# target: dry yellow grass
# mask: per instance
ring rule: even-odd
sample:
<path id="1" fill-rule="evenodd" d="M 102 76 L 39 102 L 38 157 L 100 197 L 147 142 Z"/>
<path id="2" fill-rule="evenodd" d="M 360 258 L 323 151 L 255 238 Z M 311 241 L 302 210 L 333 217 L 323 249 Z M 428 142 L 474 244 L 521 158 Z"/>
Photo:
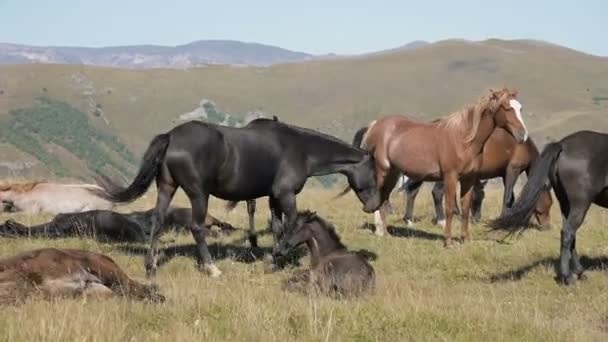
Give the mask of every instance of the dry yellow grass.
<path id="1" fill-rule="evenodd" d="M 15 341 L 238 341 L 286 341 L 467 340 L 590 340 L 605 341 L 608 337 L 608 271 L 597 269 L 608 255 L 608 230 L 604 229 L 608 212 L 593 208 L 579 234 L 577 245 L 581 254 L 587 257 L 595 268 L 587 272 L 590 279 L 571 288 L 559 287 L 553 280 L 553 261 L 558 257 L 560 215 L 556 206 L 553 210 L 553 230 L 547 232 L 531 231 L 509 244 L 498 244 L 496 233 L 490 233 L 481 225 L 473 227 L 473 243 L 450 250 L 443 249 L 441 239 L 442 231 L 430 224 L 432 208 L 427 188 L 423 189 L 417 204 L 418 227 L 407 231 L 401 222 L 403 203 L 400 195 L 393 200 L 400 213 L 390 217 L 390 223 L 406 236 L 377 237 L 367 230 L 359 229 L 363 223 L 372 223 L 372 217 L 362 212 L 353 194 L 332 203 L 333 191 L 308 188 L 299 197 L 299 208 L 312 208 L 335 224 L 345 243 L 353 250 L 366 249 L 379 255 L 373 263 L 377 273 L 377 289 L 371 297 L 343 302 L 282 292 L 279 287 L 292 270 L 265 275 L 263 261 L 245 263 L 230 255 L 242 253 L 244 232 L 210 241 L 213 254 L 222 250 L 216 262 L 224 273 L 220 279 L 211 279 L 196 270 L 192 256 L 178 256 L 161 266 L 155 280 L 169 300 L 163 305 L 150 305 L 118 299 L 106 301 L 90 300 L 32 301 L 20 306 L 3 307 L 0 317 L 0 340 Z M 85 240 L 24 240 L 0 239 L 0 256 L 4 257 L 22 251 L 45 246 L 72 247 L 108 253 L 134 278 L 144 279 L 143 257 L 126 254 L 124 247 Z M 246 226 L 244 203 L 229 215 L 222 210 L 223 201 L 213 200 L 211 213 L 238 226 Z M 484 218 L 497 215 L 501 191 L 491 189 L 484 207 Z M 265 201 L 260 200 L 256 222 L 259 230 L 266 227 L 268 213 Z M 490 276 L 520 270 L 521 279 L 490 283 Z M 165 246 L 192 244 L 191 236 L 164 236 Z M 152 207 L 155 196 L 150 194 L 124 210 Z M 49 218 L 16 216 L 25 223 L 39 222 Z M 180 194 L 173 204 L 187 205 L 184 196 Z M 260 239 L 263 246 L 271 245 L 270 235 Z"/>

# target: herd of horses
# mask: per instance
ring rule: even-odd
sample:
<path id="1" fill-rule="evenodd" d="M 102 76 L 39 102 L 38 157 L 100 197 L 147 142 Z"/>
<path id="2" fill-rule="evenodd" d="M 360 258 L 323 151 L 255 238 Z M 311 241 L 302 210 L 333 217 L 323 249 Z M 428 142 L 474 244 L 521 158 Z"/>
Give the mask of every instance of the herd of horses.
<path id="1" fill-rule="evenodd" d="M 209 254 L 206 238 L 214 224 L 226 233 L 235 229 L 207 214 L 210 195 L 228 201 L 228 208 L 234 208 L 239 201 L 246 201 L 249 218 L 248 242 L 252 248 L 257 248 L 257 237 L 254 225 L 255 199 L 267 196 L 271 215 L 270 227 L 273 235 L 272 264 L 274 271 L 283 268 L 286 255 L 302 244 L 307 244 L 311 257 L 310 268 L 293 275 L 285 284 L 286 289 L 314 289 L 330 295 L 348 296 L 366 293 L 374 288 L 375 271 L 362 255 L 349 251 L 341 242 L 332 224 L 310 211 L 298 211 L 296 198 L 309 177 L 339 173 L 346 176 L 349 185 L 339 196 L 353 190 L 366 213 L 374 213 L 375 231 L 380 236 L 386 232 L 385 217 L 389 209 L 389 197 L 401 175 L 406 175 L 407 210 L 403 220 L 412 225 L 414 200 L 422 182 L 435 182 L 433 193 L 437 223 L 445 227 L 444 247 L 453 247 L 452 228 L 454 214 L 460 213 L 462 243 L 470 241 L 469 214 L 472 209 L 474 219 L 479 219 L 486 180 L 501 176 L 504 186 L 503 206 L 499 217 L 488 222 L 490 227 L 512 232 L 529 227 L 533 215 L 542 229 L 550 228 L 551 188 L 555 192 L 563 218 L 558 281 L 567 285 L 585 277 L 576 250 L 576 231 L 581 224 L 591 203 L 608 208 L 608 135 L 589 131 L 577 132 L 546 146 L 541 154 L 531 138 L 523 119 L 517 91 L 504 88 L 489 91 L 473 104 L 442 118 L 429 122 L 416 121 L 404 115 L 380 117 L 356 133 L 352 145 L 329 135 L 273 119 L 256 119 L 239 129 L 195 121 L 187 122 L 153 138 L 143 157 L 138 173 L 129 185 L 123 186 L 102 175 L 97 178 L 97 185 L 66 185 L 63 194 L 72 200 L 61 201 L 56 197 L 49 201 L 34 199 L 37 193 L 40 198 L 53 191 L 51 182 L 0 187 L 0 199 L 5 210 L 57 213 L 53 221 L 28 228 L 11 220 L 0 226 L 0 236 L 93 237 L 106 241 L 148 242 L 150 246 L 143 261 L 148 278 L 156 274 L 159 237 L 169 229 L 189 230 L 195 240 L 198 265 L 213 278 L 222 275 Z M 105 293 L 159 301 L 165 300 L 155 286 L 135 283 L 108 257 L 81 251 L 44 249 L 0 261 L 0 299 L 5 288 L 40 288 L 43 293 Z M 150 210 L 125 214 L 112 211 L 115 205 L 134 201 L 145 194 L 154 181 L 157 189 L 156 206 Z M 180 187 L 187 195 L 191 209 L 170 207 L 171 200 Z M 513 194 L 514 183 L 523 171 L 529 177 L 518 199 Z M 458 182 L 460 186 L 460 208 L 456 205 Z M 51 262 L 79 267 L 49 266 Z M 45 274 L 46 267 L 52 267 L 54 274 Z M 46 260 L 44 255 L 55 255 Z"/>

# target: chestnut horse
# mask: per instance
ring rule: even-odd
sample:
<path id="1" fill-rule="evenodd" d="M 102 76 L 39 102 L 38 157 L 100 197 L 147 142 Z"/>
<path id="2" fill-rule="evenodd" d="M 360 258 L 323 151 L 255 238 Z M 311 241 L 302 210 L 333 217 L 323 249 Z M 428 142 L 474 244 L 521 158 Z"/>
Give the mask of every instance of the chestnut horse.
<path id="1" fill-rule="evenodd" d="M 528 133 L 521 115 L 521 105 L 517 98 L 517 91 L 504 88 L 497 90 L 491 90 L 474 104 L 434 122 L 418 122 L 403 116 L 386 116 L 372 122 L 363 140 L 363 144 L 374 156 L 376 171 L 376 181 L 381 194 L 381 201 L 387 200 L 401 173 L 417 181 L 444 181 L 446 193 L 445 200 L 446 205 L 445 246 L 452 247 L 452 224 L 456 195 L 456 185 L 460 181 L 461 189 L 461 225 L 463 242 L 470 240 L 468 229 L 468 219 L 473 187 L 481 161 L 480 156 L 485 144 L 495 129 L 504 128 L 520 143 L 527 140 Z M 385 231 L 384 224 L 385 208 L 375 212 L 376 233 L 382 236 Z"/>
<path id="2" fill-rule="evenodd" d="M 524 144 L 518 144 L 513 136 L 506 130 L 499 128 L 494 130 L 490 137 L 484 146 L 481 157 L 481 163 L 478 172 L 478 179 L 482 180 L 502 177 L 504 188 L 503 201 L 501 215 L 505 213 L 506 209 L 512 206 L 514 199 L 513 188 L 520 174 L 524 171 L 528 176 L 532 166 L 539 156 L 539 152 L 537 147 L 530 137 Z M 553 202 L 549 189 L 545 189 L 541 193 L 534 210 L 535 218 L 542 229 L 550 229 L 550 209 Z M 412 181 L 408 180 L 406 188 L 407 198 L 407 208 L 404 220 L 409 223 L 413 217 L 413 204 L 422 181 Z M 441 203 L 443 192 L 443 185 L 437 181 L 433 189 L 437 221 L 440 225 L 444 220 Z M 480 204 L 476 214 L 480 215 Z M 479 194 L 474 193 L 474 197 Z"/>

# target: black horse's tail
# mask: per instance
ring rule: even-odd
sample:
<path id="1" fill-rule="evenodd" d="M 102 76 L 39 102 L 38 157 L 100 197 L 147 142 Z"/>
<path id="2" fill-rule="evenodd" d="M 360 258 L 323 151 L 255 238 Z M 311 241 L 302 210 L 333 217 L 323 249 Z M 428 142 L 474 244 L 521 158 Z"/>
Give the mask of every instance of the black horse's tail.
<path id="1" fill-rule="evenodd" d="M 368 126 L 367 126 L 360 128 L 355 134 L 353 138 L 352 145 L 352 146 L 360 148 L 362 144 L 363 140 L 364 137 L 367 132 L 368 128 Z M 335 199 L 341 197 L 347 194 L 351 190 L 350 186 L 346 186 L 345 189 L 335 196 L 332 198 Z"/>
<path id="2" fill-rule="evenodd" d="M 494 229 L 514 231 L 526 227 L 533 213 L 541 192 L 546 189 L 548 180 L 552 179 L 555 172 L 555 164 L 562 150 L 560 143 L 549 143 L 534 164 L 528 178 L 527 182 L 522 190 L 520 196 L 511 208 L 506 210 L 505 214 L 491 221 L 488 225 Z"/>
<path id="3" fill-rule="evenodd" d="M 132 183 L 126 188 L 116 184 L 106 177 L 102 176 L 97 179 L 97 183 L 103 190 L 97 194 L 106 199 L 111 202 L 118 203 L 131 202 L 143 195 L 147 190 L 157 175 L 164 160 L 170 141 L 170 134 L 160 134 L 153 139 L 145 153 L 138 173 Z"/>

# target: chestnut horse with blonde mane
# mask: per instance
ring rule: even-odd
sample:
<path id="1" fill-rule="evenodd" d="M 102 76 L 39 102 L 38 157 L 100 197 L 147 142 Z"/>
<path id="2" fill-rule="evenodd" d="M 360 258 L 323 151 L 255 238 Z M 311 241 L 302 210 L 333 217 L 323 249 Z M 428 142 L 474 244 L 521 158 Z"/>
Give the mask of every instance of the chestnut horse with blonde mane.
<path id="1" fill-rule="evenodd" d="M 470 240 L 468 229 L 468 218 L 471 201 L 473 185 L 477 179 L 484 145 L 496 128 L 503 128 L 511 134 L 519 144 L 528 139 L 528 132 L 521 116 L 521 105 L 517 98 L 517 91 L 503 88 L 498 90 L 491 90 L 474 104 L 441 119 L 430 122 L 418 122 L 404 116 L 395 115 L 383 117 L 371 123 L 363 141 L 363 147 L 372 152 L 375 160 L 377 182 L 383 201 L 387 200 L 401 173 L 416 181 L 443 181 L 445 185 L 445 213 L 446 217 L 445 234 L 445 247 L 452 247 L 452 224 L 456 195 L 456 185 L 460 181 L 461 189 L 461 225 L 463 242 Z M 385 231 L 384 223 L 385 209 L 381 208 L 375 215 L 376 234 L 383 235 Z"/>
<path id="2" fill-rule="evenodd" d="M 14 211 L 19 211 L 32 214 L 45 213 L 56 214 L 65 213 L 80 212 L 92 210 L 110 210 L 114 208 L 115 204 L 98 196 L 97 193 L 103 189 L 94 184 L 70 184 L 54 183 L 37 181 L 38 182 L 4 184 L 0 184 L 0 203 Z"/>

